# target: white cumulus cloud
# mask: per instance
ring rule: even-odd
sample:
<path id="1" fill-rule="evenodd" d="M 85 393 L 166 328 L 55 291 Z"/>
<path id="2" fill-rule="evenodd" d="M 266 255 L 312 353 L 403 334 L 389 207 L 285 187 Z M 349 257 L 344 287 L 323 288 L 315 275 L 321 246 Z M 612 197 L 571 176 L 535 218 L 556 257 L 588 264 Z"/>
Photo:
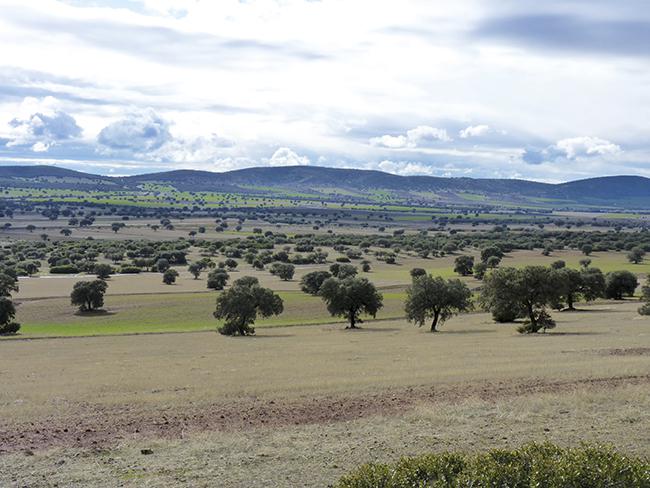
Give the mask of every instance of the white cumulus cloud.
<path id="1" fill-rule="evenodd" d="M 153 109 L 149 108 L 143 110 L 133 111 L 123 118 L 104 127 L 98 135 L 97 139 L 100 144 L 109 150 L 122 151 L 131 151 L 142 154 L 159 148 L 171 139 L 171 134 L 169 130 L 170 124 L 156 113 Z"/>
<path id="2" fill-rule="evenodd" d="M 555 145 L 556 149 L 564 153 L 568 159 L 575 159 L 576 157 L 606 155 L 616 154 L 621 152 L 621 146 L 607 140 L 596 137 L 586 136 L 581 137 L 576 137 L 559 140 Z"/>
<path id="3" fill-rule="evenodd" d="M 383 160 L 377 166 L 379 170 L 386 172 L 403 176 L 420 175 L 433 175 L 433 168 L 419 163 L 412 162 Z"/>
<path id="4" fill-rule="evenodd" d="M 429 126 L 421 125 L 407 131 L 405 135 L 384 135 L 370 139 L 370 144 L 374 146 L 396 149 L 408 147 L 409 148 L 415 148 L 427 143 L 440 141 L 444 142 L 448 142 L 452 140 L 449 136 L 446 130 Z"/>
<path id="5" fill-rule="evenodd" d="M 9 131 L 7 135 L 6 147 L 17 147 L 26 146 L 35 152 L 45 152 L 52 146 L 60 142 L 77 138 L 81 136 L 82 132 L 74 117 L 60 109 L 60 103 L 52 97 L 46 97 L 42 99 L 31 97 L 26 97 L 18 108 L 18 114 L 8 122 Z"/>
<path id="6" fill-rule="evenodd" d="M 534 165 L 541 164 L 547 162 L 554 162 L 581 159 L 604 158 L 608 156 L 614 156 L 624 152 L 619 145 L 608 140 L 591 136 L 579 136 L 559 140 L 555 143 L 544 148 L 526 148 L 522 154 L 522 160 L 526 163 Z"/>
<path id="7" fill-rule="evenodd" d="M 269 166 L 286 166 L 309 165 L 310 161 L 308 157 L 299 155 L 288 147 L 282 147 L 277 149 L 268 161 Z"/>
<path id="8" fill-rule="evenodd" d="M 480 124 L 482 125 L 469 126 L 459 131 L 459 137 L 463 139 L 467 139 L 468 138 L 481 136 L 486 134 L 490 131 L 490 127 L 484 124 Z"/>

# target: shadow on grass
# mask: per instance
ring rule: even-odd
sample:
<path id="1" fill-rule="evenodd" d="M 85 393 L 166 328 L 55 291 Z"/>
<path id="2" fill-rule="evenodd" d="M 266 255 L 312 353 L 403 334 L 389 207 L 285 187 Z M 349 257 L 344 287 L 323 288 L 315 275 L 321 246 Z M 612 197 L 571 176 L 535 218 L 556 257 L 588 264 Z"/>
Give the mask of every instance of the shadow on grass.
<path id="1" fill-rule="evenodd" d="M 399 328 L 392 328 L 370 327 L 361 327 L 359 326 L 353 329 L 348 327 L 339 329 L 346 332 L 353 332 L 351 333 L 358 332 L 396 332 L 402 330 Z"/>
<path id="2" fill-rule="evenodd" d="M 489 333 L 493 333 L 497 331 L 497 329 L 487 329 L 465 330 L 450 330 L 440 329 L 433 334 L 476 334 Z M 428 329 L 427 332 L 431 332 Z"/>
<path id="3" fill-rule="evenodd" d="M 116 314 L 116 312 L 109 311 L 102 309 L 97 309 L 99 310 L 85 311 L 80 311 L 78 310 L 73 314 L 80 317 L 92 317 L 111 316 Z"/>
<path id="4" fill-rule="evenodd" d="M 262 334 L 258 335 L 257 333 L 255 334 L 250 336 L 246 336 L 255 339 L 263 339 L 270 338 L 268 339 L 277 338 L 281 338 L 294 337 L 294 335 L 292 334 Z"/>
<path id="5" fill-rule="evenodd" d="M 549 331 L 545 333 L 539 332 L 540 333 L 524 334 L 520 334 L 520 336 L 525 337 L 543 337 L 564 336 L 585 336 L 602 335 L 605 333 L 601 332 L 586 331 L 584 332 L 569 332 L 553 331 Z"/>
<path id="6" fill-rule="evenodd" d="M 231 339 L 251 340 L 258 339 L 268 339 L 279 338 L 294 337 L 294 334 L 264 334 L 266 333 L 259 334 L 257 333 L 249 335 L 241 336 L 243 335 L 232 335 L 232 336 L 221 334 L 215 330 L 214 332 L 219 335 L 226 338 Z"/>
<path id="7" fill-rule="evenodd" d="M 624 313 L 630 311 L 622 310 L 618 310 L 610 308 L 600 309 L 602 308 L 596 309 L 585 309 L 577 308 L 575 309 L 564 309 L 560 311 L 553 311 L 555 312 L 564 314 L 569 313 L 567 314 L 576 313 L 601 313 L 605 312 L 610 313 Z"/>

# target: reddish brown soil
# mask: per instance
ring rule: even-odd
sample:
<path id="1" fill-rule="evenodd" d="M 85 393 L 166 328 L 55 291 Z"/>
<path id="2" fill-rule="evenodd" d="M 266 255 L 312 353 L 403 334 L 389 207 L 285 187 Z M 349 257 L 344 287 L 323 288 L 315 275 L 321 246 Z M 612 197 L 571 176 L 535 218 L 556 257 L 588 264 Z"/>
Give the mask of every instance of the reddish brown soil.
<path id="1" fill-rule="evenodd" d="M 454 403 L 473 398 L 488 401 L 539 393 L 569 392 L 579 389 L 609 389 L 627 385 L 650 384 L 650 375 L 638 375 L 558 381 L 536 380 L 397 388 L 358 396 L 343 396 L 311 398 L 307 397 L 291 401 L 248 398 L 207 405 L 185 405 L 156 410 L 142 410 L 130 405 L 110 407 L 87 404 L 79 405 L 75 412 L 67 412 L 24 424 L 11 423 L 5 418 L 0 421 L 0 453 L 37 450 L 53 447 L 107 448 L 125 438 L 181 438 L 191 432 L 244 430 L 253 428 L 338 422 L 375 415 L 395 415 L 419 404 Z"/>

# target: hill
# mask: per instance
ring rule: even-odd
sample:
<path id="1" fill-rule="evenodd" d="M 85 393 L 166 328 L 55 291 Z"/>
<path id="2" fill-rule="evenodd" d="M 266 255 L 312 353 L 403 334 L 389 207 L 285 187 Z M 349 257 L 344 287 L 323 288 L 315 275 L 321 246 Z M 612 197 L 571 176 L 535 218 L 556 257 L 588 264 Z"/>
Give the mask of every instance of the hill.
<path id="1" fill-rule="evenodd" d="M 472 204 L 487 202 L 517 205 L 527 204 L 554 207 L 565 207 L 573 205 L 601 205 L 650 209 L 650 179 L 639 176 L 611 176 L 587 179 L 558 184 L 552 184 L 516 179 L 494 179 L 450 178 L 426 176 L 400 176 L 379 171 L 305 166 L 250 168 L 220 173 L 194 170 L 178 170 L 124 177 L 101 176 L 52 166 L 0 166 L 0 187 L 98 190 L 153 191 L 159 186 L 171 187 L 179 191 L 206 191 L 271 195 L 296 195 L 311 198 L 370 200 L 379 193 L 389 195 L 388 200 L 395 202 L 433 201 Z"/>

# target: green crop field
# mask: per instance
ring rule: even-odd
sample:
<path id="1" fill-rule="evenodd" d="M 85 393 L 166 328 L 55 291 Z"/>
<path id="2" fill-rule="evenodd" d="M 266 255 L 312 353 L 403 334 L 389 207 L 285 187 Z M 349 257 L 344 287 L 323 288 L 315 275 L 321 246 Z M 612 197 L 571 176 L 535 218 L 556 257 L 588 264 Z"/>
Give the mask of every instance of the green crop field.
<path id="1" fill-rule="evenodd" d="M 219 324 L 212 316 L 215 306 L 217 293 L 200 292 L 193 293 L 154 295 L 117 295 L 106 299 L 106 312 L 84 315 L 76 314 L 67 297 L 25 301 L 20 305 L 17 317 L 24 325 L 18 338 L 82 336 L 156 333 L 167 332 L 190 332 L 215 330 Z M 330 317 L 321 299 L 298 292 L 279 292 L 284 302 L 285 310 L 281 316 L 260 320 L 255 324 L 260 327 L 272 327 L 334 323 L 343 323 L 343 319 Z M 378 321 L 403 317 L 402 303 L 405 293 L 384 292 L 385 306 L 377 316 Z M 12 340 L 11 335 L 4 340 Z"/>

